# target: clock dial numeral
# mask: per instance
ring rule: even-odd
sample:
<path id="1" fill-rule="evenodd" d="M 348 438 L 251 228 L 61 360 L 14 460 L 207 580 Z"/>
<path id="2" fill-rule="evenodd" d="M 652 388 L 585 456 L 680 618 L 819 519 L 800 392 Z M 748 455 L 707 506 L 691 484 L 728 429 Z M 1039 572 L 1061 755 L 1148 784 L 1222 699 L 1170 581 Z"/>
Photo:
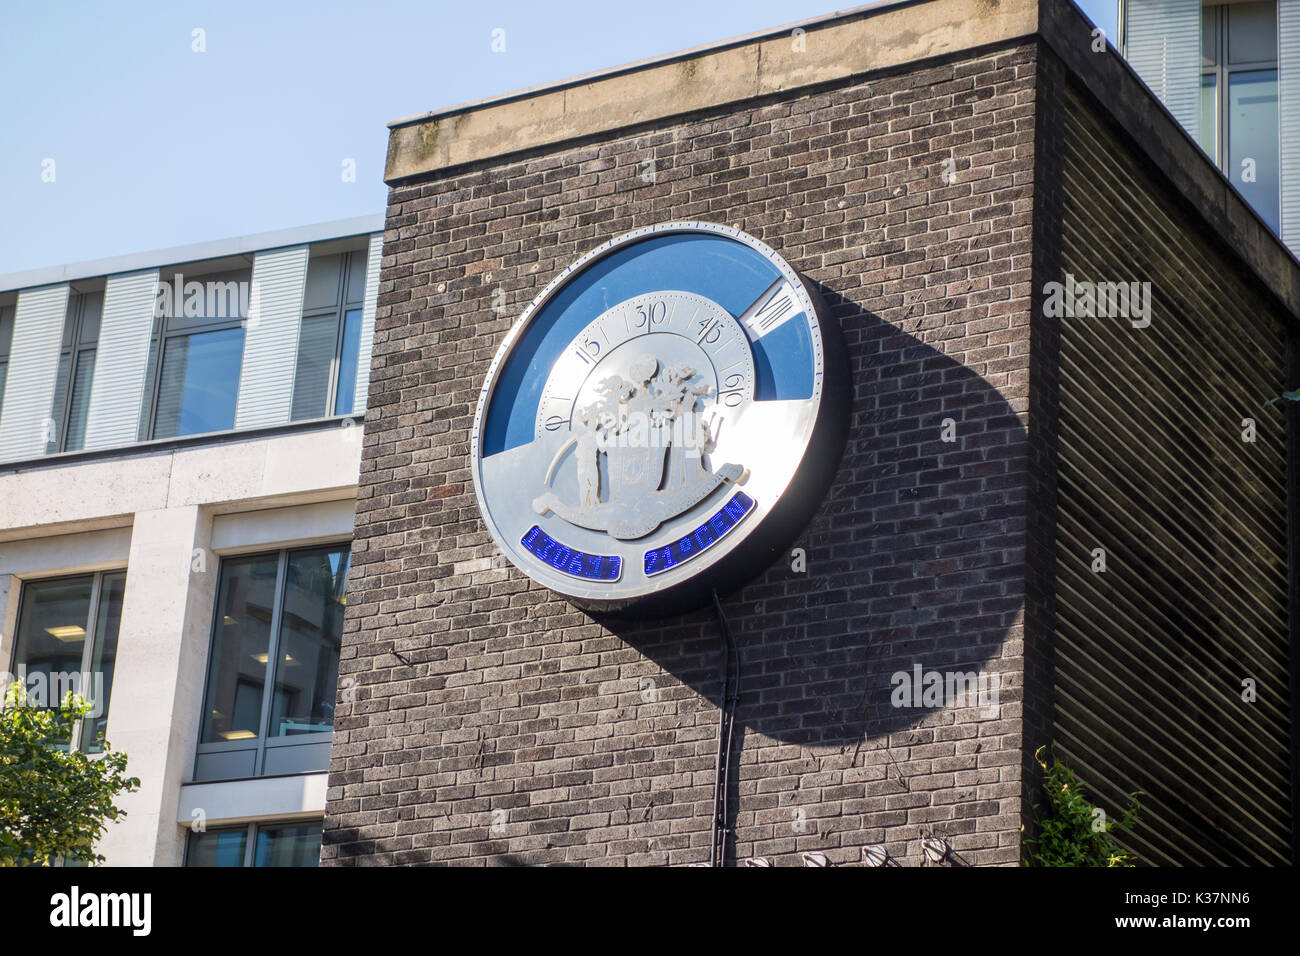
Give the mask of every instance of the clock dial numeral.
<path id="1" fill-rule="evenodd" d="M 635 311 L 636 316 L 632 324 L 636 328 L 649 331 L 663 324 L 667 315 L 667 306 L 663 299 L 637 305 Z"/>
<path id="2" fill-rule="evenodd" d="M 717 342 L 721 336 L 722 332 L 721 326 L 716 318 L 711 317 L 702 320 L 697 324 L 702 330 L 697 337 L 697 341 L 702 344 L 713 344 Z"/>
<path id="3" fill-rule="evenodd" d="M 744 401 L 744 388 L 746 381 L 746 376 L 739 372 L 733 372 L 722 377 L 719 390 L 719 401 L 726 407 L 736 407 Z"/>
<path id="4" fill-rule="evenodd" d="M 755 341 L 775 330 L 790 319 L 804 311 L 796 292 L 786 280 L 780 279 L 770 287 L 741 315 L 739 322 L 751 339 Z"/>
<path id="5" fill-rule="evenodd" d="M 641 295 L 612 308 L 593 320 L 571 340 L 552 368 L 540 399 L 534 431 L 538 439 L 579 429 L 575 419 L 579 405 L 588 406 L 593 400 L 592 385 L 623 378 L 624 386 L 635 386 L 627 360 L 642 351 L 658 360 L 661 370 L 678 361 L 694 369 L 695 382 L 706 390 L 699 393 L 700 412 L 710 407 L 728 416 L 740 411 L 753 397 L 755 376 L 748 338 L 736 319 L 723 306 L 694 294 L 667 291 Z M 672 339 L 691 344 L 685 355 Z M 655 337 L 644 345 L 632 345 L 647 336 Z M 688 358 L 690 348 L 698 350 Z"/>

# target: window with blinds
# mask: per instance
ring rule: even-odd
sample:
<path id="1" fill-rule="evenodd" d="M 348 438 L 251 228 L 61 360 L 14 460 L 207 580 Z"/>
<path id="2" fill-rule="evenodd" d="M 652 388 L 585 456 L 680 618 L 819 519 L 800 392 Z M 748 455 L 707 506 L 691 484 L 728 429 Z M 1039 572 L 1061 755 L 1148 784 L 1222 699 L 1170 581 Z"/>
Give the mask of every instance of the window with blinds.
<path id="1" fill-rule="evenodd" d="M 141 439 L 160 439 L 231 430 L 234 426 L 244 347 L 245 328 L 251 285 L 251 272 L 248 268 L 200 274 L 195 268 L 178 267 L 160 275 L 159 308 L 151 343 L 146 394 L 142 417 Z"/>
<path id="2" fill-rule="evenodd" d="M 367 249 L 361 249 L 317 256 L 314 249 L 308 265 L 302 323 L 300 329 L 291 416 L 293 420 L 352 414 L 355 404 L 355 382 L 360 343 L 362 304 L 364 296 Z"/>
<path id="3" fill-rule="evenodd" d="M 69 299 L 55 389 L 46 434 L 48 454 L 79 450 L 84 446 L 85 431 L 103 303 L 103 292 L 73 292 Z"/>
<path id="4" fill-rule="evenodd" d="M 1200 108 L 1200 68 L 1201 0 L 1126 0 L 1123 10 L 1124 55 L 1135 71 L 1177 120 L 1195 139 L 1199 134 Z"/>

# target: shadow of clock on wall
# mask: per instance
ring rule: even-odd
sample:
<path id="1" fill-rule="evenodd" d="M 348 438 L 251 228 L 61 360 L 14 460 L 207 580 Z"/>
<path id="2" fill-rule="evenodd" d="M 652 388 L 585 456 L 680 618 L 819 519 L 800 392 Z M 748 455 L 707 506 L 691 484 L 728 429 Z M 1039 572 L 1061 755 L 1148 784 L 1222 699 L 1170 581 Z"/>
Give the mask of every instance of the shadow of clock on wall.
<path id="1" fill-rule="evenodd" d="M 887 735 L 935 723 L 934 714 L 945 709 L 951 687 L 971 691 L 966 708 L 1021 700 L 1019 665 L 999 675 L 1002 656 L 1020 657 L 1020 646 L 1003 651 L 1009 637 L 1019 640 L 1025 577 L 1026 429 L 1003 395 L 976 372 L 910 334 L 916 318 L 895 327 L 823 286 L 824 299 L 839 321 L 848 353 L 854 389 L 849 439 L 831 488 L 811 523 L 764 573 L 721 599 L 740 658 L 740 697 L 735 714 L 737 734 L 756 734 L 787 744 L 870 751 Z M 708 608 L 679 617 L 642 621 L 596 615 L 598 621 L 690 690 L 647 686 L 643 701 L 661 701 L 661 721 L 654 720 L 655 708 L 638 708 L 638 716 L 665 730 L 694 723 L 682 708 L 702 696 L 714 721 L 722 687 L 720 637 L 715 614 Z M 943 325 L 943 314 L 927 316 L 924 330 Z M 924 745 L 931 737 L 922 731 L 909 742 Z M 996 710 L 982 709 L 982 719 L 996 720 Z M 946 712 L 938 724 L 954 722 Z"/>

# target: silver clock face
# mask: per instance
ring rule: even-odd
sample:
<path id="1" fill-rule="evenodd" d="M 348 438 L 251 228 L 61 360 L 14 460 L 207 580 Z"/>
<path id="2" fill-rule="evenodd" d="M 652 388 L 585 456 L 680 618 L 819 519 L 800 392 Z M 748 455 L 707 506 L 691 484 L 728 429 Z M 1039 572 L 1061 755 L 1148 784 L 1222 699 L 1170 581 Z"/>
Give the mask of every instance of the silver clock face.
<path id="1" fill-rule="evenodd" d="M 813 297 L 795 272 L 773 250 L 738 230 L 695 222 L 659 224 L 621 236 L 586 254 L 554 279 L 514 324 L 489 368 L 480 396 L 471 443 L 474 484 L 481 512 L 497 547 L 529 577 L 585 606 L 624 608 L 707 582 L 715 566 L 742 551 L 788 491 L 808 449 L 823 401 L 825 368 L 823 331 Z"/>

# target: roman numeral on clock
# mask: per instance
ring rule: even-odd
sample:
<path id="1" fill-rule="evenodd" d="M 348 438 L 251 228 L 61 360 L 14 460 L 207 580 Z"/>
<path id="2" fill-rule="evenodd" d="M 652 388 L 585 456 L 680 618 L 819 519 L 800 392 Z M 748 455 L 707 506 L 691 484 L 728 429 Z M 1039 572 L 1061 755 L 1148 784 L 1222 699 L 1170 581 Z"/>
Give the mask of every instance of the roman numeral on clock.
<path id="1" fill-rule="evenodd" d="M 756 341 L 779 327 L 791 318 L 804 310 L 794 288 L 783 278 L 778 280 L 770 287 L 740 316 L 739 321 L 751 340 Z"/>

